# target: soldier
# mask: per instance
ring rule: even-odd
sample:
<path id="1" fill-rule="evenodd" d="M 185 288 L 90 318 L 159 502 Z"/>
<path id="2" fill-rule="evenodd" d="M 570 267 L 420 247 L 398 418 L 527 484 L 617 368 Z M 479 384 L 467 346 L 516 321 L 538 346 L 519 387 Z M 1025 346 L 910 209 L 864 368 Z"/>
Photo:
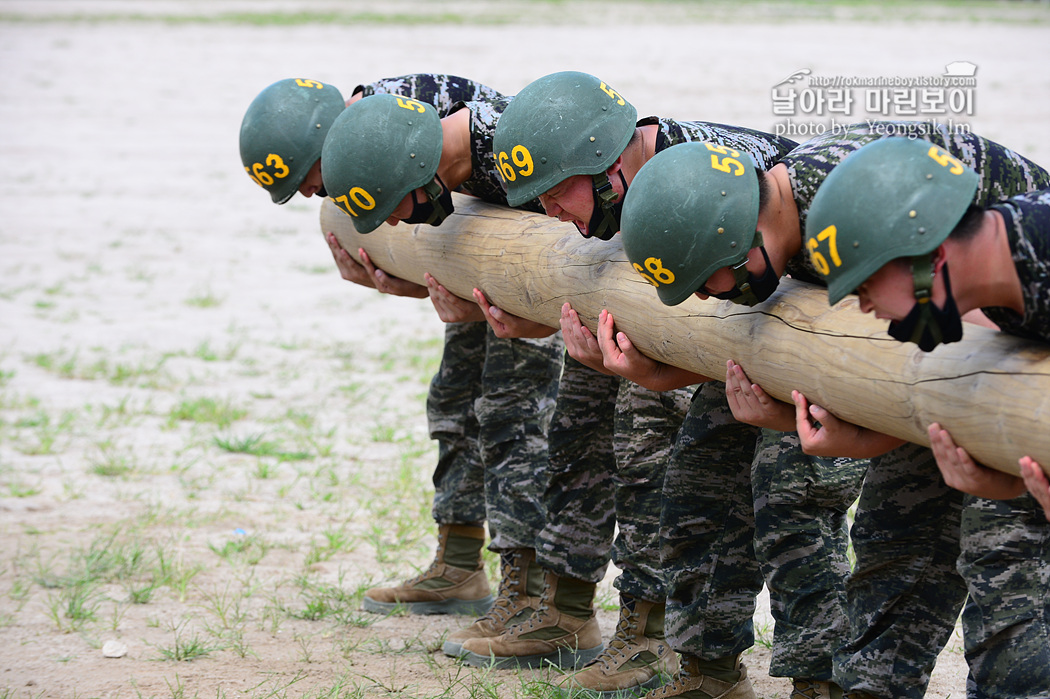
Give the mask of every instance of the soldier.
<path id="1" fill-rule="evenodd" d="M 443 119 L 431 105 L 394 95 L 375 94 L 350 106 L 332 125 L 322 151 L 324 185 L 332 200 L 350 216 L 358 232 L 369 233 L 385 221 L 439 224 L 454 210 L 453 189 L 496 203 L 507 203 L 495 174 L 490 142 L 495 123 L 509 98 L 483 99 L 457 103 Z M 486 331 L 483 357 L 478 357 L 484 391 L 474 404 L 478 420 L 493 549 L 502 555 L 502 578 L 499 595 L 491 610 L 474 624 L 451 635 L 443 647 L 446 653 L 459 656 L 462 643 L 470 638 L 501 633 L 507 621 L 527 617 L 539 606 L 542 580 L 534 560 L 533 544 L 544 515 L 540 499 L 545 463 L 547 429 L 560 373 L 561 343 L 556 339 L 512 341 L 497 339 L 483 322 L 479 309 L 471 301 L 442 299 L 440 305 L 454 313 L 445 320 L 473 320 Z M 442 581 L 432 574 L 417 594 L 434 594 L 442 589 Z"/>
<path id="2" fill-rule="evenodd" d="M 613 558 L 625 573 L 615 582 L 621 591 L 621 622 L 606 654 L 564 686 L 606 690 L 660 686 L 656 672 L 669 664 L 653 662 L 644 674 L 637 659 L 665 635 L 652 625 L 643 629 L 631 609 L 657 610 L 666 597 L 666 638 L 682 655 L 682 670 L 653 696 L 755 696 L 738 654 L 753 644 L 752 617 L 762 578 L 754 553 L 754 514 L 750 475 L 758 430 L 732 420 L 718 384 L 706 384 L 697 391 L 686 416 L 683 385 L 708 379 L 683 372 L 644 388 L 609 374 L 595 340 L 570 308 L 563 309 L 562 330 L 573 361 L 566 361 L 550 438 L 552 482 L 547 497 L 549 518 L 537 548 L 540 561 L 562 575 L 587 575 L 596 582 L 605 571 L 598 542 L 613 533 L 594 514 L 593 475 L 609 469 L 601 449 L 615 442 L 633 446 L 628 452 L 618 447 L 615 465 L 622 480 L 619 493 L 645 480 L 653 484 L 646 499 L 630 503 L 617 492 L 615 515 L 622 531 Z M 650 117 L 637 122 L 635 109 L 616 91 L 592 75 L 561 72 L 538 80 L 522 90 L 500 120 L 495 143 L 510 202 L 538 195 L 549 215 L 574 223 L 582 235 L 608 240 L 619 230 L 622 199 L 641 167 L 650 159 L 674 145 L 695 140 L 718 140 L 720 157 L 740 148 L 768 168 L 795 143 L 744 128 Z M 837 546 L 818 546 L 810 553 L 809 602 L 793 606 L 793 622 L 818 608 L 824 616 L 788 641 L 782 631 L 777 662 L 794 679 L 796 696 L 830 696 L 831 642 L 816 637 L 845 631 L 845 618 L 837 603 L 846 569 L 844 526 Z M 488 643 L 495 656 L 521 652 L 512 631 Z M 585 524 L 594 531 L 582 548 L 578 532 Z M 639 441 L 641 426 L 661 440 Z M 844 507 L 837 517 L 844 524 Z"/>
<path id="3" fill-rule="evenodd" d="M 486 326 L 481 322 L 447 324 L 441 365 L 430 385 L 427 404 L 431 436 L 439 441 L 439 458 L 434 474 L 435 495 L 433 514 L 439 526 L 437 557 L 424 573 L 398 586 L 366 591 L 363 604 L 368 611 L 387 612 L 399 604 L 411 613 L 484 613 L 493 602 L 481 564 L 486 504 L 482 454 L 478 444 L 479 427 L 474 404 L 482 394 Z M 303 196 L 325 195 L 321 173 L 322 144 L 332 124 L 345 108 L 339 89 L 314 80 L 288 79 L 270 85 L 253 101 L 243 120 L 240 137 L 242 160 L 252 178 L 270 193 L 275 203 L 286 203 L 298 190 Z M 355 88 L 350 104 L 369 94 L 399 94 L 435 105 L 445 111 L 462 100 L 500 97 L 494 89 L 457 76 L 420 74 L 382 80 Z M 375 268 L 361 249 L 362 266 L 354 261 L 330 232 L 326 238 L 343 278 L 388 293 L 425 298 L 429 295 L 427 287 L 392 277 Z M 525 373 L 547 370 L 545 365 L 522 367 Z M 445 564 L 456 581 L 443 578 Z"/>
<path id="4" fill-rule="evenodd" d="M 890 334 L 898 340 L 916 342 L 924 352 L 940 343 L 960 339 L 964 330 L 961 315 L 979 308 L 1004 332 L 1050 342 L 1050 190 L 1031 192 L 987 206 L 973 205 L 982 177 L 929 143 L 893 138 L 869 144 L 844 160 L 825 180 L 814 198 L 806 226 L 806 245 L 814 267 L 825 275 L 832 305 L 856 290 L 862 310 L 890 319 Z M 976 464 L 937 422 L 928 427 L 934 453 L 947 483 L 971 495 L 962 523 L 963 536 L 973 539 L 959 565 L 969 584 L 969 600 L 963 615 L 966 654 L 970 669 L 967 694 L 972 697 L 1015 697 L 1050 696 L 1050 645 L 1047 641 L 1050 580 L 1050 526 L 1038 503 L 1026 493 L 1023 479 Z M 830 253 L 829 245 L 836 241 L 852 241 Z M 1034 462 L 1025 456 L 1023 467 L 1030 472 Z M 862 187 L 866 195 L 859 201 L 852 195 Z"/>
<path id="5" fill-rule="evenodd" d="M 856 126 L 803 143 L 764 175 L 745 168 L 738 174 L 713 169 L 707 159 L 652 161 L 638 179 L 645 182 L 624 205 L 624 245 L 631 261 L 663 266 L 659 289 L 661 301 L 672 306 L 694 293 L 701 298 L 713 296 L 751 305 L 769 298 L 785 271 L 800 280 L 822 283 L 822 278 L 804 251 L 802 233 L 816 189 L 840 159 L 867 143 L 896 134 L 935 143 L 939 159 L 956 158 L 977 166 L 983 177 L 977 203 L 985 203 L 1050 182 L 1045 171 L 1009 150 L 977 136 L 924 123 L 882 122 Z M 857 563 L 847 585 L 853 638 L 835 654 L 835 679 L 851 697 L 923 697 L 936 656 L 951 633 L 966 594 L 966 584 L 954 568 L 960 545 L 961 494 L 945 486 L 938 475 L 931 451 L 918 445 L 903 445 L 871 460 L 851 534 Z M 770 399 L 731 362 L 726 380 L 729 390 L 751 392 L 743 401 L 755 411 L 754 419 L 778 426 L 793 420 L 795 407 Z M 871 456 L 886 450 L 885 442 L 850 439 Z M 964 557 L 981 549 L 978 538 L 963 533 Z M 976 562 L 968 569 L 960 563 L 967 580 L 974 581 L 982 575 Z M 804 446 L 812 432 L 795 423 Z M 676 182 L 693 182 L 692 187 L 665 187 L 671 177 Z"/>

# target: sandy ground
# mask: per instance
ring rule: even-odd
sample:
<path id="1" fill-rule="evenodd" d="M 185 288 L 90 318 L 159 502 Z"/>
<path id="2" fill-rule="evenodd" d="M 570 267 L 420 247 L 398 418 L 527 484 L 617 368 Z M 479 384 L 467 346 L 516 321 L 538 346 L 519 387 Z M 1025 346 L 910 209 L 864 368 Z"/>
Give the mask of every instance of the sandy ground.
<path id="1" fill-rule="evenodd" d="M 1049 164 L 1050 148 L 1043 135 L 1050 98 L 1050 47 L 1046 3 L 998 9 L 981 6 L 965 21 L 943 7 L 900 21 L 853 7 L 841 13 L 760 5 L 719 5 L 713 21 L 704 21 L 695 4 L 617 4 L 600 20 L 588 3 L 441 4 L 442 12 L 504 18 L 476 26 L 382 23 L 238 24 L 220 20 L 223 12 L 330 10 L 334 3 L 44 1 L 0 4 L 0 302 L 0 697 L 263 696 L 453 696 L 542 694 L 544 675 L 466 671 L 434 651 L 444 634 L 467 619 L 372 617 L 355 612 L 361 590 L 378 581 L 403 577 L 428 561 L 434 542 L 428 519 L 428 472 L 436 452 L 427 437 L 422 401 L 440 349 L 441 325 L 425 302 L 387 298 L 340 281 L 319 232 L 316 201 L 297 200 L 279 210 L 242 174 L 236 137 L 244 108 L 262 87 L 283 77 L 313 77 L 348 89 L 375 78 L 425 70 L 467 75 L 510 93 L 547 72 L 575 68 L 599 74 L 646 113 L 774 129 L 771 89 L 795 70 L 846 76 L 940 75 L 951 61 L 978 65 L 972 130 Z M 966 671 L 957 634 L 939 660 L 928 696 L 964 697 Z M 760 697 L 787 697 L 788 683 L 766 677 L 769 653 L 760 643 L 748 658 Z M 434 2 L 382 4 L 405 17 L 434 12 Z M 616 620 L 607 582 L 600 619 L 608 636 Z M 127 645 L 127 656 L 107 660 L 100 649 L 111 639 Z M 267 451 L 222 448 L 257 436 Z M 354 2 L 338 4 L 345 13 L 377 9 Z M 769 620 L 761 611 L 755 622 L 768 642 Z"/>

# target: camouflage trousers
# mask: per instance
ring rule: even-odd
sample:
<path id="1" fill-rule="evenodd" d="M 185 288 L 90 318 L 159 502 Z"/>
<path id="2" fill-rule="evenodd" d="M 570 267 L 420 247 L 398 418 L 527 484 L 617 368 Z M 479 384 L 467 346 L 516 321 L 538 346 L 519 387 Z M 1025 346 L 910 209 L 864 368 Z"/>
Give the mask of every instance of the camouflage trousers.
<path id="1" fill-rule="evenodd" d="M 957 568 L 967 583 L 969 595 L 962 615 L 966 658 L 968 662 L 967 695 L 969 699 L 1018 699 L 1030 697 L 1050 697 L 1050 525 L 1034 498 L 1027 494 L 1012 500 L 998 501 L 966 496 L 961 522 L 962 550 Z"/>
<path id="2" fill-rule="evenodd" d="M 753 645 L 755 600 L 765 582 L 769 589 L 775 625 L 770 675 L 830 680 L 834 650 L 845 638 L 848 626 L 845 610 L 845 577 L 848 573 L 846 512 L 857 494 L 865 464 L 854 462 L 839 463 L 802 454 L 796 434 L 765 431 L 735 421 L 728 406 L 723 382 L 709 382 L 697 390 L 667 471 L 662 522 L 663 564 L 668 583 L 666 627 L 669 643 L 677 650 L 711 660 L 741 653 Z"/>
<path id="3" fill-rule="evenodd" d="M 965 495 L 946 486 L 927 447 L 909 444 L 873 461 L 864 482 L 852 535 L 857 562 L 847 586 L 852 627 L 851 641 L 836 655 L 836 681 L 845 688 L 860 689 L 880 697 L 923 697 L 938 654 L 951 635 L 961 608 L 966 656 L 969 666 L 967 697 L 990 698 L 1050 697 L 1050 525 L 1030 495 L 1003 502 Z"/>
<path id="4" fill-rule="evenodd" d="M 441 367 L 431 382 L 427 405 L 431 437 L 439 441 L 439 460 L 433 476 L 435 491 L 433 514 L 438 523 L 479 523 L 487 519 L 492 538 L 491 549 L 498 551 L 532 546 L 545 520 L 542 497 L 546 466 L 547 433 L 559 381 L 563 348 L 559 335 L 537 340 L 509 340 L 497 338 L 486 322 L 447 324 Z"/>
<path id="5" fill-rule="evenodd" d="M 545 496 L 547 523 L 537 541 L 537 561 L 560 576 L 598 582 L 605 576 L 610 559 L 623 571 L 614 584 L 622 592 L 655 602 L 665 598 L 659 554 L 659 521 L 665 469 L 675 437 L 688 406 L 689 391 L 653 392 L 617 377 L 604 375 L 566 357 L 549 439 L 549 480 Z"/>

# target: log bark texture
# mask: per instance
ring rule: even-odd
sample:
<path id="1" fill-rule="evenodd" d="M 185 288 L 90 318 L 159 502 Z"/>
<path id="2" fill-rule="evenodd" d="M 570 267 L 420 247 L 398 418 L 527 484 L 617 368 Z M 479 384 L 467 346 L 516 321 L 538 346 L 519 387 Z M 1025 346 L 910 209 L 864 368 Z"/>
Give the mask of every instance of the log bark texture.
<path id="1" fill-rule="evenodd" d="M 1017 475 L 1019 456 L 1030 455 L 1050 473 L 1050 346 L 967 324 L 964 339 L 924 354 L 915 345 L 898 343 L 885 333 L 887 322 L 858 312 L 856 296 L 829 308 L 824 288 L 785 279 L 774 296 L 754 309 L 715 299 L 702 301 L 694 297 L 675 307 L 662 306 L 653 288 L 632 269 L 617 238 L 607 242 L 583 239 L 572 225 L 543 216 L 486 204 L 471 197 L 455 194 L 456 212 L 440 226 L 384 225 L 369 235 L 358 235 L 347 215 L 326 199 L 321 212 L 321 231 L 332 231 L 354 258 L 362 246 L 377 266 L 392 275 L 423 284 L 423 272 L 429 272 L 453 293 L 470 300 L 473 287 L 481 289 L 493 304 L 522 317 L 558 328 L 562 304 L 568 300 L 593 332 L 601 309 L 610 310 L 618 326 L 647 356 L 724 381 L 729 358 L 741 365 L 751 380 L 776 397 L 789 403 L 793 388 L 845 420 L 928 446 L 926 427 L 939 421 L 977 461 Z"/>

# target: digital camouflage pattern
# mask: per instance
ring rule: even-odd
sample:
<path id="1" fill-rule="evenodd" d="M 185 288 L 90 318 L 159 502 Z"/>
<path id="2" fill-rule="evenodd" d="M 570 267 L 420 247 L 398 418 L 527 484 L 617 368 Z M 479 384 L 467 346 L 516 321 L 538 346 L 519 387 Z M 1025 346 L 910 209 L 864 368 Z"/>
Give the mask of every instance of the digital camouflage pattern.
<path id="1" fill-rule="evenodd" d="M 503 186 L 493 149 L 493 142 L 497 121 L 513 97 L 501 97 L 496 99 L 467 101 L 454 106 L 450 113 L 463 109 L 470 110 L 470 130 L 472 145 L 472 161 L 473 175 L 459 188 L 465 192 L 489 202 L 507 205 L 506 193 Z M 514 208 L 543 213 L 544 209 L 536 198 Z"/>
<path id="2" fill-rule="evenodd" d="M 1020 279 L 1024 301 L 1024 314 L 1021 318 L 1012 310 L 995 307 L 983 308 L 984 313 L 1004 331 L 1013 334 L 1050 342 L 1050 190 L 1045 189 L 1014 197 L 993 207 L 1003 216 L 1007 235 L 1016 269 Z"/>
<path id="3" fill-rule="evenodd" d="M 663 395 L 622 380 L 599 373 L 567 357 L 551 427 L 549 460 L 550 480 L 545 499 L 549 518 L 537 544 L 537 561 L 558 574 L 596 582 L 602 580 L 610 558 L 625 572 L 615 583 L 620 590 L 656 602 L 664 596 L 655 572 L 662 566 L 656 538 L 662 503 L 663 471 L 687 409 L 685 389 Z M 657 151 L 688 140 L 715 140 L 745 152 L 767 167 L 797 144 L 791 141 L 748 129 L 703 122 L 686 122 L 650 117 L 637 122 L 639 126 L 658 124 Z M 621 535 L 613 542 L 614 522 L 619 524 Z M 752 451 L 745 456 L 749 464 Z M 699 481 L 693 487 L 704 487 Z"/>
<path id="4" fill-rule="evenodd" d="M 835 680 L 845 689 L 862 690 L 878 696 L 923 697 L 936 656 L 951 633 L 965 596 L 957 593 L 968 586 L 971 597 L 963 616 L 966 647 L 980 650 L 967 654 L 971 671 L 969 697 L 1016 696 L 994 684 L 1026 661 L 1010 636 L 1024 628 L 1044 639 L 1050 637 L 1050 617 L 1043 613 L 1005 632 L 997 632 L 995 605 L 982 605 L 974 599 L 1045 598 L 1046 592 L 1030 563 L 1046 555 L 1034 547 L 1013 558 L 994 549 L 1003 524 L 993 511 L 1011 506 L 967 497 L 962 519 L 970 524 L 959 529 L 959 516 L 951 508 L 931 506 L 946 488 L 928 448 L 907 445 L 871 460 L 851 536 L 857 561 L 846 587 L 851 620 L 850 641 L 835 658 Z M 861 124 L 809 140 L 784 157 L 800 218 L 800 232 L 805 230 L 806 214 L 820 184 L 837 162 L 870 141 L 893 136 L 920 138 L 944 148 L 981 177 L 974 203 L 981 206 L 1050 185 L 1050 176 L 1044 169 L 1001 145 L 974 134 L 924 122 L 875 122 Z M 941 559 L 930 563 L 929 542 L 953 530 L 962 531 L 957 570 Z M 787 272 L 793 277 L 824 285 L 804 249 L 787 263 Z M 1031 530 L 1026 511 L 1013 511 L 1015 525 Z M 915 526 L 925 521 L 933 538 L 915 538 Z M 991 557 L 1004 567 L 980 564 Z"/>
<path id="5" fill-rule="evenodd" d="M 924 122 L 905 122 L 883 121 L 844 126 L 838 133 L 827 133 L 809 140 L 787 154 L 782 161 L 787 168 L 800 221 L 800 236 L 804 234 L 809 208 L 818 188 L 832 168 L 848 155 L 870 142 L 889 137 L 904 137 L 922 139 L 942 148 L 978 173 L 981 177 L 974 203 L 984 206 L 1015 195 L 1050 186 L 1046 171 L 1038 165 L 1002 145 L 969 132 L 950 129 L 947 125 Z M 789 260 L 787 271 L 792 277 L 823 285 L 822 276 L 813 267 L 808 255 L 800 254 Z"/>
<path id="6" fill-rule="evenodd" d="M 434 518 L 439 524 L 480 522 L 488 514 L 493 551 L 531 546 L 544 519 L 541 498 L 546 456 L 546 435 L 561 367 L 562 345 L 559 336 L 537 340 L 504 340 L 496 338 L 486 323 L 448 324 L 441 365 L 432 381 L 427 403 L 430 434 L 439 441 L 439 461 L 434 474 Z M 355 89 L 367 95 L 378 93 L 402 94 L 435 105 L 443 114 L 465 100 L 476 100 L 478 112 L 486 117 L 471 126 L 474 164 L 491 160 L 491 136 L 501 107 L 486 107 L 487 99 L 504 106 L 499 93 L 481 84 L 452 75 L 420 74 L 386 79 Z M 507 204 L 493 166 L 487 169 L 476 166 L 465 190 L 492 203 Z"/>
<path id="7" fill-rule="evenodd" d="M 1013 500 L 996 501 L 970 497 L 962 519 L 964 548 L 959 570 L 970 583 L 969 596 L 963 615 L 964 626 L 968 631 L 964 646 L 970 669 L 967 685 L 968 697 L 1006 699 L 1035 696 L 1050 697 L 1050 593 L 1050 526 L 1034 498 L 1027 493 Z M 1003 215 L 1013 259 L 1021 284 L 1024 301 L 1023 318 L 1010 309 L 991 307 L 981 309 L 1005 332 L 1050 343 L 1050 191 L 1045 189 L 1012 198 L 993 207 Z"/>
<path id="8" fill-rule="evenodd" d="M 403 95 L 435 106 L 441 117 L 445 117 L 456 103 L 482 99 L 486 100 L 497 99 L 504 96 L 498 91 L 485 85 L 469 79 L 453 75 L 443 74 L 421 73 L 381 79 L 365 85 L 359 85 L 353 90 L 352 95 L 369 96 L 375 94 L 390 94 Z"/>
<path id="9" fill-rule="evenodd" d="M 749 154 L 759 168 L 768 169 L 799 144 L 792 140 L 748 128 L 701 121 L 684 121 L 650 116 L 639 120 L 638 126 L 658 125 L 655 151 L 660 152 L 671 146 L 681 143 L 703 141 L 726 145 L 732 148 Z"/>

